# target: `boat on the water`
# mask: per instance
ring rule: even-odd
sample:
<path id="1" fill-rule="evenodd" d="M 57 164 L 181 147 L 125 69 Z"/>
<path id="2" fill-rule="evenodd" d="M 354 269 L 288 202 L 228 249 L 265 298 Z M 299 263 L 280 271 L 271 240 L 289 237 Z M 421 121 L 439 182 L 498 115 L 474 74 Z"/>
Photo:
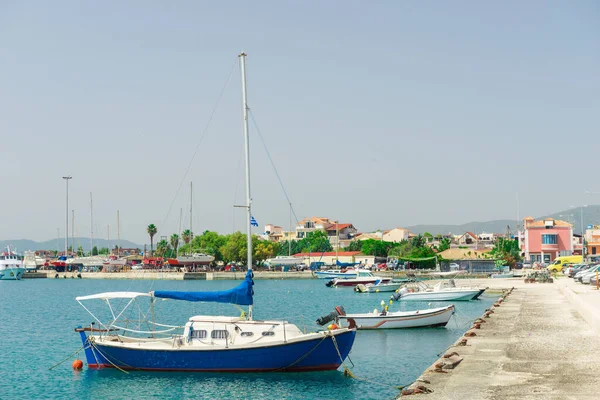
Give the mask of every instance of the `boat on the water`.
<path id="1" fill-rule="evenodd" d="M 486 288 L 457 287 L 453 278 L 439 283 L 432 287 L 421 281 L 409 282 L 402 286 L 402 288 L 392 295 L 393 299 L 399 301 L 468 301 L 477 299 L 485 292 Z"/>
<path id="2" fill-rule="evenodd" d="M 243 282 L 233 289 L 211 292 L 199 292 L 160 290 L 148 293 L 132 292 L 112 292 L 76 297 L 79 303 L 90 300 L 102 300 L 110 307 L 109 320 L 104 322 L 91 312 L 89 307 L 83 307 L 94 317 L 94 322 L 88 326 L 75 328 L 81 337 L 88 366 L 92 368 L 114 367 L 124 370 L 232 372 L 267 372 L 336 370 L 344 361 L 352 348 L 356 334 L 356 329 L 333 327 L 323 331 L 304 333 L 295 325 L 283 320 L 254 320 L 253 315 L 252 227 L 249 162 L 248 108 L 246 102 L 245 79 L 245 54 L 241 53 L 240 58 L 243 88 L 244 136 L 246 147 L 246 207 L 247 215 L 247 257 L 248 271 Z M 155 304 L 161 304 L 157 300 L 228 303 L 238 306 L 249 306 L 239 317 L 195 315 L 189 318 L 182 326 L 155 323 Z M 149 310 L 141 315 L 135 303 L 149 301 Z M 121 304 L 126 304 L 122 310 L 114 309 Z M 125 310 L 135 314 L 130 319 Z"/>
<path id="3" fill-rule="evenodd" d="M 329 269 L 331 270 L 319 271 L 315 271 L 314 274 L 318 279 L 334 279 L 338 278 L 343 279 L 349 279 L 357 277 L 357 271 L 354 269 L 349 269 L 345 270 L 339 269 Z"/>
<path id="4" fill-rule="evenodd" d="M 272 267 L 285 266 L 293 266 L 301 264 L 303 260 L 301 258 L 292 256 L 276 256 L 276 257 L 265 260 L 265 265 Z"/>
<path id="5" fill-rule="evenodd" d="M 372 313 L 354 314 L 339 315 L 339 319 L 344 320 L 352 319 L 359 330 L 365 329 L 393 329 L 408 328 L 431 327 L 441 327 L 446 325 L 454 313 L 455 309 L 455 305 L 450 305 L 445 307 L 412 311 L 406 311 L 392 312 L 386 311 L 380 312 L 376 310 Z"/>
<path id="6" fill-rule="evenodd" d="M 7 251 L 0 253 L 0 280 L 18 280 L 22 279 L 25 269 L 23 266 L 23 262 L 22 257 L 15 252 L 11 250 L 10 246 L 7 246 Z"/>
<path id="7" fill-rule="evenodd" d="M 390 292 L 394 292 L 400 288 L 404 283 L 397 283 L 393 282 L 385 283 L 380 282 L 372 284 L 371 283 L 365 284 L 359 284 L 355 286 L 354 291 L 362 293 L 369 293 Z"/>
<path id="8" fill-rule="evenodd" d="M 391 281 L 391 278 L 376 276 L 369 270 L 365 270 L 359 269 L 355 278 L 344 279 L 340 278 L 336 278 L 326 283 L 326 286 L 331 287 L 353 287 L 359 284 L 374 284 L 378 282 L 383 283 L 387 283 Z"/>

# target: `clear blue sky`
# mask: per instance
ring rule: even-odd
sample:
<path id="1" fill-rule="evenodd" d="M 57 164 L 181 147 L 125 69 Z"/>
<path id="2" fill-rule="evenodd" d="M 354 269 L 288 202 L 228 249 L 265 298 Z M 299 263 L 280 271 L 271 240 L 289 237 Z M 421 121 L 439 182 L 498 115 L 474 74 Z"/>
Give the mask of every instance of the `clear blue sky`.
<path id="1" fill-rule="evenodd" d="M 455 223 L 517 217 L 516 194 L 520 194 L 520 215 L 540 215 L 583 203 L 600 204 L 600 198 L 583 194 L 586 190 L 600 192 L 598 165 L 600 138 L 600 5 L 597 1 L 417 2 L 382 1 L 373 3 L 346 1 L 316 2 L 180 2 L 0 1 L 0 108 L 2 200 L 0 204 L 0 239 L 54 239 L 57 227 L 64 231 L 65 189 L 61 175 L 72 174 L 70 189 L 77 235 L 90 235 L 89 192 L 94 194 L 95 224 L 105 238 L 108 223 L 115 238 L 117 208 L 121 214 L 121 237 L 141 243 L 148 242 L 144 227 L 155 222 L 163 236 L 178 230 L 180 208 L 188 209 L 190 179 L 194 181 L 194 224 L 197 231 L 208 229 L 224 232 L 243 228 L 243 213 L 231 206 L 243 202 L 242 135 L 239 68 L 235 69 L 204 140 L 200 136 L 241 49 L 248 53 L 248 100 L 299 217 L 317 215 L 352 223 L 362 231 L 425 223 Z M 288 224 L 288 207 L 255 130 L 252 134 L 252 172 L 254 215 L 259 223 Z M 178 187 L 199 141 L 200 148 L 180 193 Z"/>

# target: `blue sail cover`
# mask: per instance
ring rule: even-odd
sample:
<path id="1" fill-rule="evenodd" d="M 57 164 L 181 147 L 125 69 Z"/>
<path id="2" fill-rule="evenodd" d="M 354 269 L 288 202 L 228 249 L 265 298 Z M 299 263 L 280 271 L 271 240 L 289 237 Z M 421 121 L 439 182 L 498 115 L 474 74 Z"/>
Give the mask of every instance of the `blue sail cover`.
<path id="1" fill-rule="evenodd" d="M 193 292 L 171 291 L 154 291 L 154 297 L 198 302 L 215 302 L 242 305 L 253 305 L 253 275 L 252 271 L 248 271 L 244 281 L 236 287 L 228 290 L 209 292 Z"/>

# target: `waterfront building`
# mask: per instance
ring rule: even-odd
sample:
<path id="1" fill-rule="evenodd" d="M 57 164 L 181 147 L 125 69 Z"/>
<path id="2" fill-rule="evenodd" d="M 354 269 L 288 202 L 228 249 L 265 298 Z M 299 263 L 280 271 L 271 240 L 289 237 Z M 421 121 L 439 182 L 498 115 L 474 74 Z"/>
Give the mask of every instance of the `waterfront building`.
<path id="1" fill-rule="evenodd" d="M 452 248 L 441 252 L 439 254 L 444 261 L 440 263 L 441 271 L 451 271 L 450 264 L 454 263 L 459 265 L 459 269 L 467 271 L 471 273 L 482 273 L 494 271 L 496 267 L 495 264 L 495 259 L 492 258 L 490 254 L 491 249 L 484 249 L 478 250 L 470 249 Z"/>
<path id="2" fill-rule="evenodd" d="M 296 239 L 299 240 L 305 238 L 308 233 L 313 232 L 317 230 L 324 230 L 336 222 L 329 219 L 330 218 L 318 217 L 311 217 L 309 218 L 305 218 L 298 222 L 296 226 Z"/>
<path id="3" fill-rule="evenodd" d="M 478 238 L 474 233 L 470 232 L 466 232 L 457 239 L 457 244 L 460 246 L 464 246 L 476 248 L 478 244 L 479 239 Z"/>
<path id="4" fill-rule="evenodd" d="M 357 234 L 357 229 L 350 223 L 335 223 L 326 227 L 325 231 L 331 244 L 335 248 L 343 248 L 348 246 L 350 242 L 354 239 Z"/>
<path id="5" fill-rule="evenodd" d="M 390 242 L 398 243 L 404 240 L 407 240 L 415 235 L 407 229 L 399 227 L 397 227 L 390 230 L 383 231 L 383 241 Z"/>
<path id="6" fill-rule="evenodd" d="M 593 259 L 597 259 L 600 258 L 600 225 L 590 225 L 586 230 L 585 234 L 586 250 L 586 256 L 587 256 Z"/>
<path id="7" fill-rule="evenodd" d="M 565 221 L 549 218 L 536 221 L 531 217 L 525 217 L 523 226 L 524 228 L 520 240 L 520 247 L 524 255 L 524 259 L 533 262 L 540 262 L 549 263 L 559 256 L 567 256 L 573 254 L 573 228 L 571 224 Z"/>

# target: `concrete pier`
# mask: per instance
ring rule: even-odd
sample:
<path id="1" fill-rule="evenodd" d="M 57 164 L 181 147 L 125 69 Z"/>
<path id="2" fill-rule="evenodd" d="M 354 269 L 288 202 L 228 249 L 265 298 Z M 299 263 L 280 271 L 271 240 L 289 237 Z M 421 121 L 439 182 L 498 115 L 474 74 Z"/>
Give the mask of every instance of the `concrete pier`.
<path id="1" fill-rule="evenodd" d="M 512 293 L 497 307 L 493 307 L 494 312 L 480 324 L 480 329 L 472 329 L 476 336 L 459 338 L 467 340 L 467 346 L 456 345 L 446 350 L 446 355 L 456 351 L 463 360 L 456 368 L 434 372 L 437 361 L 410 388 L 422 386 L 433 392 L 426 395 L 428 399 L 598 399 L 600 387 L 600 336 L 597 329 L 596 321 L 600 321 L 600 293 L 587 286 L 576 284 L 567 278 L 561 278 L 552 283 L 524 283 L 522 279 L 501 279 L 485 280 L 485 285 L 508 288 L 515 287 Z"/>

